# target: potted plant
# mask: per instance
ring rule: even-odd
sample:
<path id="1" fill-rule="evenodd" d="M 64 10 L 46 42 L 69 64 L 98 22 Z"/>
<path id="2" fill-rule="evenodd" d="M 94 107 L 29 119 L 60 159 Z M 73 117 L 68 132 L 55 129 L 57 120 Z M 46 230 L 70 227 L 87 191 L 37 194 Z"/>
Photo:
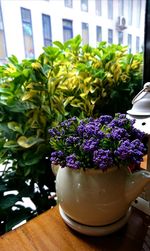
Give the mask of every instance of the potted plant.
<path id="1" fill-rule="evenodd" d="M 50 158 L 53 165 L 60 165 L 56 179 L 56 188 L 61 216 L 69 226 L 83 233 L 95 235 L 109 233 L 121 227 L 126 221 L 130 213 L 130 204 L 142 191 L 144 187 L 150 180 L 150 172 L 141 170 L 131 173 L 131 171 L 138 169 L 143 156 L 145 152 L 145 147 L 142 141 L 144 135 L 133 126 L 134 121 L 130 120 L 123 114 L 117 114 L 113 117 L 108 115 L 103 115 L 96 119 L 88 118 L 81 120 L 74 117 L 67 120 L 61 123 L 55 128 L 49 130 L 50 136 L 50 145 L 54 150 L 51 154 Z"/>
<path id="2" fill-rule="evenodd" d="M 141 88 L 142 76 L 142 53 L 134 55 L 127 53 L 127 48 L 120 45 L 107 45 L 106 42 L 102 42 L 95 48 L 88 45 L 81 45 L 82 40 L 79 35 L 74 38 L 64 43 L 57 41 L 51 46 L 43 48 L 43 53 L 36 59 L 26 59 L 19 62 L 15 56 L 10 57 L 7 64 L 0 66 L 0 163 L 5 167 L 0 174 L 0 234 L 8 231 L 23 220 L 27 220 L 46 210 L 55 204 L 55 200 L 51 196 L 51 192 L 55 192 L 55 178 L 49 167 L 50 163 L 49 156 L 51 149 L 49 143 L 49 138 L 48 129 L 56 125 L 60 122 L 69 117 L 76 116 L 80 118 L 89 117 L 98 117 L 103 112 L 114 114 L 114 112 L 124 112 L 130 108 L 132 98 L 138 93 Z M 34 209 L 25 207 L 23 201 L 25 197 L 29 197 L 34 204 Z"/>

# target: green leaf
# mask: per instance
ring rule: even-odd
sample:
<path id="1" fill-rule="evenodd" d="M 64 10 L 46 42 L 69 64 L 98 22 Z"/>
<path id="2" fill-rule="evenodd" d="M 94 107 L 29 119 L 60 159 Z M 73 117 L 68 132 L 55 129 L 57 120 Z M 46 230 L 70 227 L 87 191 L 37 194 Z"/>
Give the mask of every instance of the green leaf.
<path id="1" fill-rule="evenodd" d="M 60 48 L 62 51 L 64 48 L 63 44 L 59 41 L 54 41 L 53 44 Z"/>
<path id="2" fill-rule="evenodd" d="M 20 124 L 16 122 L 12 121 L 13 122 L 8 122 L 8 128 L 12 130 L 17 132 L 22 133 L 22 129 Z"/>
<path id="3" fill-rule="evenodd" d="M 29 148 L 36 144 L 44 141 L 44 139 L 40 138 L 39 138 L 32 136 L 28 138 L 24 136 L 22 136 L 18 138 L 17 142 L 21 147 L 25 148 Z"/>
<path id="4" fill-rule="evenodd" d="M 0 199 L 0 209 L 4 209 L 3 210 L 8 208 L 14 206 L 14 205 L 20 198 L 20 196 L 11 194 L 12 195 L 7 195 L 1 198 Z"/>
<path id="5" fill-rule="evenodd" d="M 18 145 L 16 141 L 10 140 L 6 142 L 3 147 L 6 148 L 14 148 L 18 147 Z"/>
<path id="6" fill-rule="evenodd" d="M 9 215 L 10 217 L 8 222 L 7 220 L 6 227 L 6 231 L 8 231 L 12 230 L 13 227 L 25 220 L 27 221 L 28 220 L 32 217 L 33 217 L 33 210 L 30 208 L 26 208 L 22 206 L 22 208 L 19 204 L 19 207 L 17 204 L 17 208 L 16 210 L 11 212 L 11 215 Z"/>

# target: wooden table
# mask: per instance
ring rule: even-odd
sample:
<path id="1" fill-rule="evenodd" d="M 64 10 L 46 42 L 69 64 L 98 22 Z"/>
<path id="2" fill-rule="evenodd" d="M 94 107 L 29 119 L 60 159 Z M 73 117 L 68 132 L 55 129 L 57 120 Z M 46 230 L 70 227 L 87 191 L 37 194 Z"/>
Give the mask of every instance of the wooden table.
<path id="1" fill-rule="evenodd" d="M 63 221 L 59 214 L 57 205 L 56 207 L 47 211 L 39 216 L 36 217 L 20 227 L 12 231 L 11 231 L 0 237 L 0 251 L 92 251 L 137 251 L 150 250 L 150 245 L 148 250 L 147 248 L 150 243 L 150 217 L 137 209 L 133 208 L 129 221 L 122 229 L 113 234 L 107 236 L 99 237 L 92 237 L 83 235 L 76 232 L 68 227 Z M 149 239 L 147 239 L 146 234 L 149 234 Z M 147 242 L 145 245 L 145 241 Z"/>

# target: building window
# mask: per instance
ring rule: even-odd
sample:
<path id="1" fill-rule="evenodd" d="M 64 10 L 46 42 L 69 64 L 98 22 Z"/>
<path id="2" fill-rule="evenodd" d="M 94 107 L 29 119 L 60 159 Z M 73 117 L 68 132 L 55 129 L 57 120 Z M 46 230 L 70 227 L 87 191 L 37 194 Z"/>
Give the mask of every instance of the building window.
<path id="1" fill-rule="evenodd" d="M 108 0 L 108 19 L 113 19 L 113 0 Z"/>
<path id="2" fill-rule="evenodd" d="M 88 12 L 88 0 L 81 0 L 81 10 L 85 12 Z"/>
<path id="3" fill-rule="evenodd" d="M 97 42 L 101 42 L 102 40 L 102 28 L 100 26 L 96 26 L 96 40 Z"/>
<path id="4" fill-rule="evenodd" d="M 108 29 L 108 43 L 111 44 L 113 43 L 113 30 L 112 29 Z"/>
<path id="5" fill-rule="evenodd" d="M 5 59 L 7 55 L 6 48 L 5 36 L 3 22 L 2 14 L 1 5 L 0 6 L 0 60 L 1 60 Z"/>
<path id="6" fill-rule="evenodd" d="M 132 25 L 132 21 L 133 11 L 133 0 L 128 0 L 128 24 L 131 25 Z"/>
<path id="7" fill-rule="evenodd" d="M 72 8 L 73 6 L 73 1 L 71 0 L 64 0 L 64 4 L 66 8 L 67 7 Z"/>
<path id="8" fill-rule="evenodd" d="M 123 44 L 123 32 L 122 31 L 118 31 L 118 44 Z"/>
<path id="9" fill-rule="evenodd" d="M 128 34 L 128 53 L 131 53 L 132 51 L 132 35 L 130 34 Z"/>
<path id="10" fill-rule="evenodd" d="M 136 15 L 136 25 L 138 29 L 140 26 L 141 12 L 142 5 L 142 1 L 140 0 L 138 0 L 137 4 Z"/>
<path id="11" fill-rule="evenodd" d="M 101 3 L 102 5 L 101 0 L 95 0 L 95 11 L 96 15 L 101 16 L 102 12 L 101 14 L 101 8 L 102 6 L 101 7 Z"/>
<path id="12" fill-rule="evenodd" d="M 63 19 L 63 38 L 64 42 L 72 38 L 73 36 L 73 35 L 72 20 Z"/>
<path id="13" fill-rule="evenodd" d="M 136 52 L 139 52 L 140 50 L 140 37 L 138 35 L 136 38 Z"/>
<path id="14" fill-rule="evenodd" d="M 32 58 L 34 57 L 34 53 L 33 38 L 32 26 L 31 17 L 31 11 L 28 9 L 23 8 L 21 7 L 22 26 L 23 28 L 24 43 L 25 49 L 25 54 L 26 58 Z"/>
<path id="15" fill-rule="evenodd" d="M 89 42 L 89 25 L 86 23 L 82 23 L 82 41 L 83 45 L 86 44 L 90 43 Z"/>
<path id="16" fill-rule="evenodd" d="M 52 41 L 51 26 L 51 20 L 49 15 L 42 14 L 42 18 L 43 32 L 44 46 L 50 46 L 52 45 Z"/>
<path id="17" fill-rule="evenodd" d="M 124 16 L 124 0 L 119 0 L 118 3 L 119 10 L 118 8 L 119 17 L 120 16 Z"/>

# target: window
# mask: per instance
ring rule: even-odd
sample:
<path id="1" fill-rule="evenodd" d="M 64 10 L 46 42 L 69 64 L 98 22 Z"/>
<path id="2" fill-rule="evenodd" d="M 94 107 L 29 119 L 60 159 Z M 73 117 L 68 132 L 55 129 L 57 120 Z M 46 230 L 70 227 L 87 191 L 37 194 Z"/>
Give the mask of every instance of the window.
<path id="1" fill-rule="evenodd" d="M 96 26 L 96 40 L 97 42 L 101 42 L 102 40 L 102 28 L 100 26 Z"/>
<path id="2" fill-rule="evenodd" d="M 123 44 L 123 32 L 122 31 L 118 31 L 118 44 Z"/>
<path id="3" fill-rule="evenodd" d="M 32 28 L 31 17 L 31 11 L 29 9 L 21 8 L 22 24 L 23 30 L 24 42 L 25 50 L 25 54 L 26 58 L 32 58 L 34 57 L 34 53 L 33 38 Z"/>
<path id="4" fill-rule="evenodd" d="M 81 10 L 85 12 L 88 12 L 88 0 L 81 0 Z"/>
<path id="5" fill-rule="evenodd" d="M 89 27 L 87 23 L 82 23 L 82 41 L 83 45 L 86 44 L 90 43 L 89 42 Z"/>
<path id="6" fill-rule="evenodd" d="M 95 11 L 96 15 L 101 16 L 101 0 L 95 0 Z"/>
<path id="7" fill-rule="evenodd" d="M 132 51 L 132 35 L 130 34 L 128 34 L 128 52 L 131 53 Z"/>
<path id="8" fill-rule="evenodd" d="M 7 55 L 6 49 L 5 36 L 4 31 L 3 20 L 2 15 L 1 4 L 0 6 L 0 60 L 5 59 Z"/>
<path id="9" fill-rule="evenodd" d="M 43 28 L 43 32 L 44 46 L 47 46 L 52 45 L 52 41 L 51 26 L 51 20 L 49 15 L 42 14 L 42 20 Z"/>
<path id="10" fill-rule="evenodd" d="M 133 0 L 128 0 L 128 24 L 131 25 L 132 25 L 132 21 L 133 11 Z"/>
<path id="11" fill-rule="evenodd" d="M 136 25 L 139 29 L 140 25 L 141 13 L 142 4 L 142 0 L 138 0 L 138 3 L 136 11 Z"/>
<path id="12" fill-rule="evenodd" d="M 108 19 L 113 19 L 113 0 L 108 0 Z"/>
<path id="13" fill-rule="evenodd" d="M 140 37 L 138 35 L 136 38 L 136 52 L 139 52 L 140 50 Z"/>
<path id="14" fill-rule="evenodd" d="M 113 43 L 113 30 L 112 29 L 108 29 L 108 43 L 111 44 Z"/>
<path id="15" fill-rule="evenodd" d="M 124 0 L 118 0 L 118 4 L 119 10 L 118 9 L 119 16 L 124 16 Z"/>
<path id="16" fill-rule="evenodd" d="M 63 38 L 64 42 L 72 38 L 73 36 L 73 35 L 72 20 L 63 19 Z"/>
<path id="17" fill-rule="evenodd" d="M 73 7 L 73 3 L 72 0 L 64 0 L 64 4 L 66 8 L 67 7 L 72 8 Z"/>

